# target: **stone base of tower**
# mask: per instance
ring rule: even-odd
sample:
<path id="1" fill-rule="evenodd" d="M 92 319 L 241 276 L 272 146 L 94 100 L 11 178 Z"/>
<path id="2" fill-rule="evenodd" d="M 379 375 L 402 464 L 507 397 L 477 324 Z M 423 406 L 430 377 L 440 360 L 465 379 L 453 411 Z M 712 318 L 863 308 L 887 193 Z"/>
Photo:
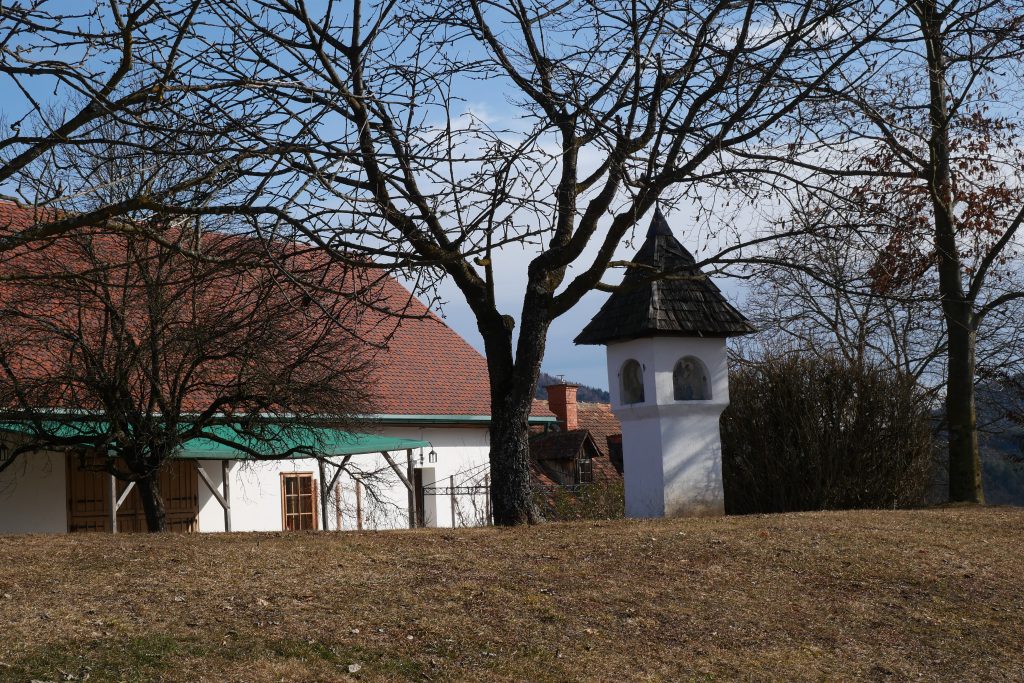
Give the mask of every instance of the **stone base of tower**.
<path id="1" fill-rule="evenodd" d="M 719 418 L 724 406 L 716 403 L 692 402 L 685 405 L 631 407 L 617 412 L 622 425 L 626 516 L 633 517 L 721 516 L 725 513 L 722 473 Z"/>

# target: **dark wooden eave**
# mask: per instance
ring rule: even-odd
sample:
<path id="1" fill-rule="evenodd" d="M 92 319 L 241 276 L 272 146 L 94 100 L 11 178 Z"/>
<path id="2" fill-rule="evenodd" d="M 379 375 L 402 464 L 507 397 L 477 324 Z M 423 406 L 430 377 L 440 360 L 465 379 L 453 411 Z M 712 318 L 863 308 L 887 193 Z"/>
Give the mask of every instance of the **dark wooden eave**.
<path id="1" fill-rule="evenodd" d="M 569 431 L 557 431 L 547 432 L 533 436 L 529 441 L 531 458 L 537 461 L 552 460 L 573 460 L 585 455 L 592 458 L 595 454 L 600 457 L 601 453 L 588 430 L 580 429 Z"/>
<path id="2" fill-rule="evenodd" d="M 631 262 L 636 266 L 628 268 L 622 283 L 575 339 L 575 344 L 594 345 L 653 336 L 724 337 L 744 335 L 755 331 L 746 318 L 726 300 L 722 293 L 699 269 L 693 256 L 676 240 L 663 215 L 656 209 L 646 240 Z"/>

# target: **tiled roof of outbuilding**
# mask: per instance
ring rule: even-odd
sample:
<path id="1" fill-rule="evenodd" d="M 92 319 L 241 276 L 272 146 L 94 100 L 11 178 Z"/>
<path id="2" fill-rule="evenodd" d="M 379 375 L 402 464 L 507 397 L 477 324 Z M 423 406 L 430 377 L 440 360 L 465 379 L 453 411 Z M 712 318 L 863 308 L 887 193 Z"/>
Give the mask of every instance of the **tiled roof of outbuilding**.
<path id="1" fill-rule="evenodd" d="M 532 458 L 539 461 L 554 459 L 570 459 L 580 456 L 581 452 L 589 440 L 589 448 L 596 450 L 596 446 L 588 430 L 578 429 L 571 431 L 553 431 L 533 436 L 530 440 L 530 450 Z"/>
<path id="2" fill-rule="evenodd" d="M 609 342 L 660 335 L 726 337 L 752 333 L 754 329 L 743 315 L 726 301 L 721 292 L 699 269 L 693 256 L 676 240 L 663 215 L 656 209 L 646 240 L 631 262 L 637 265 L 628 269 L 618 290 L 613 293 L 594 317 L 574 340 L 576 344 L 605 344 Z"/>
<path id="3" fill-rule="evenodd" d="M 589 431 L 599 451 L 605 458 L 609 455 L 608 450 L 607 437 L 621 434 L 621 426 L 619 421 L 611 411 L 610 405 L 606 403 L 592 403 L 582 402 L 577 404 L 578 418 L 578 424 L 580 428 Z"/>
<path id="4" fill-rule="evenodd" d="M 378 355 L 380 366 L 374 376 L 374 408 L 379 416 L 462 416 L 485 417 L 490 415 L 489 377 L 484 357 L 396 280 L 388 278 L 382 282 L 382 299 L 376 305 L 382 310 L 369 312 L 359 321 L 369 336 L 391 334 L 385 341 L 385 352 Z M 0 202 L 0 232 L 18 231 L 31 227 L 35 220 L 33 209 L 7 202 Z M 0 256 L 0 276 L 20 256 L 15 251 Z M 532 413 L 532 417 L 554 417 L 544 402 L 536 401 Z M 390 313 L 400 312 L 405 317 L 397 327 Z M 17 287 L 12 282 L 2 287 Z"/>

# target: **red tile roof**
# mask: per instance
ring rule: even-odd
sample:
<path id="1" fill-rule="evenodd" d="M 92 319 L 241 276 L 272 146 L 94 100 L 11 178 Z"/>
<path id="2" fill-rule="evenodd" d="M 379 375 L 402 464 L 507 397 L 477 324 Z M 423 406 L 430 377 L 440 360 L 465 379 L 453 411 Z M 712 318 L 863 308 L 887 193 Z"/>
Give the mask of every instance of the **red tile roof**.
<path id="1" fill-rule="evenodd" d="M 380 366 L 374 375 L 374 406 L 377 414 L 383 416 L 413 415 L 430 416 L 488 416 L 490 412 L 489 380 L 485 358 L 392 277 L 382 280 L 382 298 L 377 304 L 382 310 L 366 313 L 359 325 L 385 347 L 378 357 Z M 0 201 L 0 231 L 21 230 L 33 225 L 33 210 Z M 543 401 L 535 401 L 532 416 L 551 418 L 552 414 Z M 0 256 L 0 275 L 17 256 L 9 252 Z M 399 322 L 391 314 L 399 312 L 405 317 Z M 35 262 L 45 268 L 46 260 Z"/>
<path id="2" fill-rule="evenodd" d="M 490 391 L 486 362 L 483 356 L 399 283 L 390 278 L 384 283 L 386 300 L 393 310 L 403 310 L 407 318 L 397 322 L 385 314 L 378 319 L 381 325 L 394 332 L 381 359 L 382 365 L 376 375 L 376 393 L 379 413 L 391 415 L 453 415 L 486 416 L 490 414 Z"/>
<path id="3" fill-rule="evenodd" d="M 609 403 L 577 403 L 578 421 L 578 427 L 590 432 L 596 445 L 603 456 L 608 457 L 607 437 L 621 434 L 621 424 L 612 412 Z"/>

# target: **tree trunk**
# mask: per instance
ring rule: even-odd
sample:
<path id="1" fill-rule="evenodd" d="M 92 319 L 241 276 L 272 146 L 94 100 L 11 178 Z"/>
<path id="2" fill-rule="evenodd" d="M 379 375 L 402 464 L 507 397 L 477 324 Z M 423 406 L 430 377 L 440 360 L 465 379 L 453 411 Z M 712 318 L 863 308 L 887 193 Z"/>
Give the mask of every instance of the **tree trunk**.
<path id="1" fill-rule="evenodd" d="M 530 479 L 530 461 L 528 419 L 532 401 L 525 403 L 510 398 L 499 405 L 492 405 L 490 435 L 491 501 L 495 524 L 505 526 L 539 522 L 540 517 L 535 504 Z"/>
<path id="2" fill-rule="evenodd" d="M 975 346 L 976 334 L 970 324 L 970 320 L 950 320 L 947 314 L 948 356 L 946 400 L 946 410 L 949 438 L 949 495 L 951 501 L 984 503 L 977 427 L 974 380 L 975 376 Z"/>
<path id="3" fill-rule="evenodd" d="M 512 322 L 510 318 L 490 320 L 488 325 L 480 325 L 485 342 L 491 393 L 490 457 L 492 514 L 495 524 L 505 526 L 542 522 L 542 518 L 534 500 L 530 478 L 529 419 L 550 323 L 550 294 L 530 283 L 524 305 L 516 356 L 513 361 L 511 344 Z"/>
<path id="4" fill-rule="evenodd" d="M 949 492 L 951 501 L 983 502 L 975 406 L 975 333 L 973 302 L 966 294 L 963 282 L 962 262 L 956 238 L 956 217 L 953 205 L 948 99 L 946 80 L 947 67 L 941 14 L 934 0 L 919 3 L 917 10 L 925 42 L 929 84 L 929 166 L 925 169 L 933 214 L 934 241 L 939 279 L 939 289 L 948 341 L 946 391 L 946 415 L 949 433 Z"/>
<path id="5" fill-rule="evenodd" d="M 136 484 L 146 517 L 147 529 L 150 533 L 164 532 L 168 530 L 167 518 L 165 504 L 159 489 L 159 472 L 158 470 L 139 480 Z"/>

